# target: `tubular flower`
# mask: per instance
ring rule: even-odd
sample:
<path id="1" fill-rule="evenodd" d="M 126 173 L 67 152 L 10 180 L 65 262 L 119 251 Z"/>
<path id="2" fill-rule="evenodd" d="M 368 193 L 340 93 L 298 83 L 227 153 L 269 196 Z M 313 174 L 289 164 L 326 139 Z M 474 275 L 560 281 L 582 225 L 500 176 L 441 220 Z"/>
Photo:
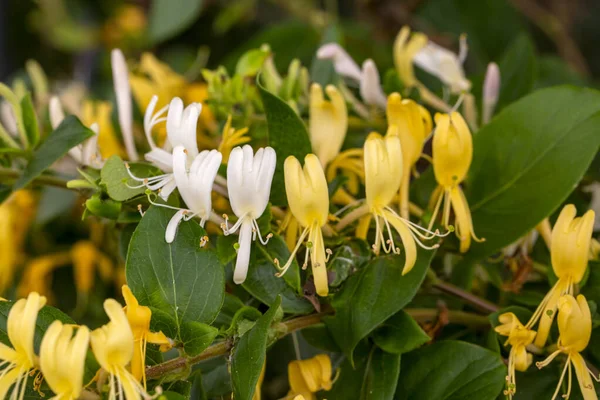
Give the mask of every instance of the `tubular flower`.
<path id="1" fill-rule="evenodd" d="M 537 347 L 544 347 L 557 309 L 559 300 L 564 294 L 572 294 L 574 285 L 581 282 L 587 268 L 590 245 L 594 221 L 594 213 L 591 209 L 582 217 L 576 218 L 576 207 L 570 204 L 563 208 L 552 230 L 551 247 L 551 261 L 554 272 L 559 279 L 541 302 L 528 323 L 527 327 L 533 327 L 539 320 L 538 334 L 534 343 Z"/>
<path id="2" fill-rule="evenodd" d="M 409 26 L 403 26 L 394 42 L 393 51 L 394 60 L 397 72 L 404 85 L 409 88 L 416 86 L 418 82 L 414 74 L 413 61 L 418 52 L 426 46 L 428 41 L 427 36 L 421 33 L 414 33 L 411 37 L 411 32 Z"/>
<path id="3" fill-rule="evenodd" d="M 553 400 L 557 397 L 567 370 L 569 370 L 568 378 L 567 393 L 561 397 L 569 399 L 572 385 L 571 381 L 572 377 L 571 368 L 574 368 L 581 392 L 585 400 L 597 400 L 597 397 L 592 378 L 596 379 L 592 373 L 588 368 L 585 361 L 580 353 L 587 347 L 592 333 L 592 323 L 590 310 L 586 298 L 582 295 L 578 295 L 576 300 L 572 295 L 564 295 L 559 298 L 558 303 L 558 317 L 559 339 L 557 344 L 558 349 L 542 362 L 535 363 L 540 369 L 546 366 L 558 355 L 562 353 L 566 355 L 567 359 L 557 387 L 552 399 Z"/>
<path id="4" fill-rule="evenodd" d="M 91 332 L 91 347 L 96 359 L 102 368 L 109 376 L 109 400 L 128 400 L 145 398 L 149 397 L 141 385 L 127 368 L 128 364 L 132 361 L 134 353 L 134 336 L 126 315 L 119 303 L 113 299 L 107 299 L 104 303 L 104 309 L 110 319 L 109 323 Z"/>
<path id="5" fill-rule="evenodd" d="M 460 240 L 460 251 L 464 253 L 470 248 L 471 238 L 477 241 L 483 241 L 475 236 L 469 205 L 459 184 L 465 179 L 471 163 L 473 150 L 471 133 L 465 121 L 457 111 L 449 114 L 436 114 L 435 119 L 436 125 L 432 149 L 434 173 L 439 186 L 432 195 L 430 206 L 435 205 L 431 222 L 434 223 L 443 200 L 444 200 L 444 209 L 442 218 L 445 229 L 449 229 L 450 206 L 453 210 L 455 215 L 456 234 Z"/>
<path id="6" fill-rule="evenodd" d="M 201 219 L 200 224 L 203 227 L 206 221 L 210 217 L 212 210 L 212 203 L 211 194 L 214 181 L 221 163 L 222 158 L 221 153 L 215 150 L 205 150 L 193 158 L 190 165 L 187 150 L 182 146 L 177 146 L 173 151 L 173 173 L 177 187 L 181 196 L 189 209 L 178 209 L 177 213 L 172 217 L 166 229 L 165 235 L 165 239 L 169 244 L 174 240 L 178 226 L 182 219 L 187 220 L 197 216 Z"/>
<path id="7" fill-rule="evenodd" d="M 221 142 L 218 147 L 218 151 L 223 155 L 223 162 L 228 163 L 233 148 L 250 142 L 251 138 L 247 136 L 248 130 L 247 126 L 241 129 L 236 129 L 231 126 L 232 119 L 232 115 L 229 115 L 226 122 L 222 132 L 222 138 Z"/>
<path id="8" fill-rule="evenodd" d="M 155 333 L 150 331 L 150 324 L 152 313 L 149 307 L 139 305 L 137 300 L 127 285 L 123 285 L 122 292 L 126 305 L 124 308 L 134 339 L 134 350 L 131 362 L 131 374 L 146 387 L 145 363 L 147 343 L 157 344 L 161 346 L 161 350 L 166 351 L 172 346 L 169 340 L 162 332 Z"/>
<path id="9" fill-rule="evenodd" d="M 110 259 L 96 248 L 91 241 L 80 241 L 75 244 L 71 250 L 71 256 L 74 272 L 75 285 L 79 294 L 87 295 L 92 290 L 96 269 L 104 281 L 110 280 L 113 276 L 114 265 Z"/>
<path id="10" fill-rule="evenodd" d="M 127 156 L 117 136 L 112 124 L 111 119 L 112 107 L 110 103 L 103 101 L 85 101 L 83 105 L 81 117 L 83 124 L 89 126 L 97 122 L 99 128 L 98 135 L 98 147 L 101 157 L 106 159 L 115 154 L 122 158 Z"/>
<path id="11" fill-rule="evenodd" d="M 503 393 L 511 398 L 516 392 L 516 383 L 515 370 L 525 372 L 532 363 L 532 355 L 528 353 L 526 347 L 532 343 L 536 335 L 536 332 L 522 325 L 514 313 L 505 313 L 499 316 L 499 321 L 501 325 L 497 326 L 494 330 L 499 334 L 508 337 L 504 345 L 512 345 L 509 355 L 508 366 L 508 374 L 506 378 L 507 384 L 507 388 Z"/>
<path id="12" fill-rule="evenodd" d="M 305 360 L 299 360 L 293 361 L 288 364 L 288 376 L 290 387 L 290 391 L 287 398 L 291 398 L 296 399 L 300 396 L 307 400 L 317 400 L 315 393 L 321 390 L 329 391 L 332 386 L 332 367 L 330 357 L 324 354 L 319 354 L 313 358 Z"/>
<path id="13" fill-rule="evenodd" d="M 74 327 L 70 325 L 64 325 L 56 319 L 48 328 L 43 338 L 40 349 L 40 367 L 46 381 L 56 395 L 50 399 L 59 400 L 74 400 L 79 398 L 83 389 L 83 381 L 86 357 L 89 343 L 90 333 L 88 327 L 82 326 L 77 328 L 77 332 L 73 338 Z"/>
<path id="14" fill-rule="evenodd" d="M 409 99 L 402 99 L 399 93 L 392 93 L 388 98 L 386 113 L 389 127 L 396 127 L 396 129 L 390 129 L 387 134 L 397 134 L 400 138 L 402 145 L 403 168 L 402 171 L 402 182 L 400 190 L 400 215 L 404 218 L 409 218 L 409 195 L 410 173 L 412 169 L 421 156 L 424 145 L 432 129 L 431 115 L 424 107 Z"/>
<path id="15" fill-rule="evenodd" d="M 255 387 L 255 390 L 253 395 L 252 400 L 260 400 L 262 399 L 261 390 L 266 368 L 266 362 L 265 362 L 262 367 L 260 375 Z"/>
<path id="16" fill-rule="evenodd" d="M 270 234 L 263 240 L 257 220 L 263 213 L 268 203 L 276 162 L 276 153 L 271 147 L 261 148 L 254 154 L 251 146 L 247 145 L 232 149 L 227 169 L 227 183 L 231 207 L 238 220 L 231 228 L 227 226 L 227 217 L 223 226 L 225 236 L 233 233 L 239 229 L 237 256 L 233 279 L 236 284 L 242 284 L 246 278 L 250 259 L 251 241 L 256 240 L 257 236 L 263 245 L 267 244 Z"/>
<path id="17" fill-rule="evenodd" d="M 332 61 L 335 71 L 339 75 L 352 80 L 358 82 L 361 96 L 366 104 L 378 106 L 382 108 L 386 106 L 386 98 L 381 85 L 380 80 L 379 73 L 375 64 L 371 59 L 365 60 L 361 69 L 345 50 L 336 43 L 327 43 L 317 50 L 317 57 L 320 59 L 328 59 Z"/>
<path id="18" fill-rule="evenodd" d="M 282 276 L 291 265 L 300 246 L 308 235 L 304 268 L 306 268 L 310 256 L 310 260 L 317 294 L 321 296 L 328 296 L 328 280 L 326 266 L 327 258 L 321 228 L 327 223 L 329 207 L 329 198 L 327 182 L 319 160 L 315 154 L 307 154 L 303 168 L 295 157 L 291 156 L 286 159 L 284 165 L 285 184 L 287 197 L 291 212 L 300 225 L 304 228 L 293 251 L 284 266 L 280 268 L 277 260 L 275 260 L 276 265 L 281 271 L 277 276 Z"/>
<path id="19" fill-rule="evenodd" d="M 336 204 L 349 204 L 356 201 L 354 197 L 358 194 L 361 181 L 364 181 L 364 173 L 363 148 L 352 148 L 344 151 L 338 154 L 328 165 L 326 169 L 327 180 L 331 182 L 340 172 L 347 180 L 344 184 L 345 188 L 341 186 L 333 195 L 331 201 Z"/>
<path id="20" fill-rule="evenodd" d="M 31 370 L 38 366 L 38 358 L 34 352 L 34 337 L 38 312 L 46 303 L 46 298 L 34 292 L 30 294 L 27 299 L 19 299 L 12 307 L 7 318 L 7 332 L 12 348 L 0 342 L 0 398 L 5 399 L 10 388 L 14 385 L 10 399 L 22 399 L 27 385 L 27 380 Z"/>
<path id="21" fill-rule="evenodd" d="M 160 195 L 165 201 L 175 189 L 176 184 L 173 172 L 173 155 L 170 150 L 181 145 L 193 159 L 198 153 L 198 148 L 196 140 L 196 129 L 198 118 L 202 110 L 201 104 L 193 103 L 184 108 L 183 101 L 179 98 L 173 98 L 169 105 L 165 106 L 155 113 L 153 112 L 158 101 L 158 96 L 153 96 L 144 116 L 144 129 L 151 151 L 145 154 L 145 159 L 161 169 L 165 174 L 147 178 L 139 178 L 128 172 L 132 178 L 142 183 L 138 187 L 146 186 L 149 190 L 160 190 Z M 162 148 L 157 146 L 152 137 L 152 130 L 155 125 L 166 120 L 168 138 Z M 166 118 L 162 116 L 168 109 L 168 113 Z"/>
<path id="22" fill-rule="evenodd" d="M 309 121 L 310 140 L 314 151 L 324 168 L 339 152 L 342 146 L 346 134 L 348 123 L 348 115 L 345 100 L 339 91 L 332 85 L 328 85 L 325 90 L 330 99 L 329 101 L 324 99 L 323 92 L 320 85 L 313 83 L 310 90 Z"/>

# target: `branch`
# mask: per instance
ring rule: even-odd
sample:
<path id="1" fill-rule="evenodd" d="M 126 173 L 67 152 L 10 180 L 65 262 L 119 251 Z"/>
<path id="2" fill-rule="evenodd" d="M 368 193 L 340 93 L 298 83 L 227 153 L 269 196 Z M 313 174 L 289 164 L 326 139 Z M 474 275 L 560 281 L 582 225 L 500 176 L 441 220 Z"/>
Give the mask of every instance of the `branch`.
<path id="1" fill-rule="evenodd" d="M 68 189 L 67 184 L 68 180 L 63 179 L 55 176 L 47 175 L 41 175 L 33 179 L 32 183 L 37 184 L 56 187 L 66 189 Z M 12 182 L 16 180 L 22 176 L 22 172 L 8 168 L 0 167 L 0 181 L 6 183 L 7 180 Z"/>
<path id="2" fill-rule="evenodd" d="M 500 307 L 486 300 L 481 298 L 458 287 L 449 283 L 441 281 L 436 278 L 433 283 L 433 287 L 441 291 L 452 295 L 460 298 L 468 303 L 474 307 L 486 313 L 492 313 L 498 311 Z"/>

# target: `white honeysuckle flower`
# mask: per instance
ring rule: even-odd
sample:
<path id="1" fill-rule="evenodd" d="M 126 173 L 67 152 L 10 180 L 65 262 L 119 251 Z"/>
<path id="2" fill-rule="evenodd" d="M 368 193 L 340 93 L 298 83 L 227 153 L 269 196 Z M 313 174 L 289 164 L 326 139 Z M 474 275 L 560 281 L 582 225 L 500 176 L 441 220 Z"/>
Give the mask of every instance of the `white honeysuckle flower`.
<path id="1" fill-rule="evenodd" d="M 168 224 L 165 234 L 165 239 L 169 244 L 174 240 L 178 226 L 182 219 L 186 221 L 196 216 L 200 218 L 200 225 L 204 226 L 206 220 L 210 218 L 212 210 L 211 194 L 214 181 L 223 157 L 217 150 L 205 150 L 193 157 L 189 153 L 187 149 L 182 145 L 178 145 L 173 150 L 173 174 L 174 180 L 181 196 L 186 203 L 187 209 L 176 209 L 179 211 L 173 216 Z M 170 206 L 154 203 L 156 205 L 171 208 Z"/>
<path id="2" fill-rule="evenodd" d="M 151 151 L 145 154 L 145 159 L 161 169 L 165 174 L 148 178 L 135 177 L 130 171 L 129 174 L 133 179 L 141 183 L 138 187 L 145 186 L 151 190 L 160 190 L 159 196 L 166 201 L 176 187 L 173 171 L 174 158 L 170 150 L 181 145 L 188 153 L 190 162 L 199 154 L 196 139 L 196 132 L 197 122 L 203 106 L 199 103 L 193 103 L 184 108 L 183 101 L 177 97 L 173 98 L 169 105 L 163 107 L 155 113 L 154 111 L 158 100 L 158 96 L 153 96 L 146 110 L 144 117 L 144 129 Z M 155 125 L 166 120 L 167 138 L 162 148 L 157 146 L 152 137 L 152 130 Z M 167 117 L 163 116 L 168 109 Z"/>
<path id="3" fill-rule="evenodd" d="M 111 59 L 112 73 L 118 113 L 118 119 L 126 150 L 129 160 L 136 162 L 139 158 L 135 145 L 133 134 L 133 119 L 131 93 L 128 74 L 128 69 L 124 55 L 120 49 L 113 49 L 111 53 Z"/>
<path id="4" fill-rule="evenodd" d="M 497 64 L 493 62 L 488 64 L 483 86 L 483 113 L 482 120 L 484 124 L 488 123 L 491 119 L 498 101 L 501 82 L 501 77 L 499 68 Z"/>
<path id="5" fill-rule="evenodd" d="M 102 168 L 104 161 L 99 152 L 98 145 L 98 139 L 99 127 L 97 123 L 93 123 L 89 128 L 96 134 L 79 145 L 78 145 L 70 149 L 67 153 L 80 165 L 85 166 L 89 166 L 93 168 Z M 65 117 L 63 109 L 59 99 L 57 96 L 52 96 L 49 101 L 49 117 L 52 129 L 56 129 L 61 124 Z"/>
<path id="6" fill-rule="evenodd" d="M 272 181 L 276 164 L 276 153 L 271 147 L 261 148 L 254 153 L 251 146 L 247 145 L 241 147 L 236 147 L 231 151 L 227 168 L 227 184 L 230 203 L 233 211 L 239 219 L 230 229 L 227 225 L 227 218 L 222 226 L 226 236 L 239 230 L 237 257 L 233 279 L 236 284 L 240 284 L 245 281 L 247 274 L 252 240 L 256 240 L 257 236 L 262 244 L 266 244 L 272 235 L 270 234 L 263 240 L 258 224 L 256 220 L 262 215 L 268 204 Z"/>
<path id="7" fill-rule="evenodd" d="M 465 76 L 462 64 L 466 58 L 468 51 L 466 36 L 462 35 L 460 39 L 460 49 L 458 55 L 449 50 L 430 41 L 422 49 L 418 51 L 413 60 L 415 64 L 427 72 L 439 78 L 444 84 L 448 86 L 452 93 L 460 93 L 469 91 L 471 87 L 471 82 Z"/>
<path id="8" fill-rule="evenodd" d="M 385 109 L 386 103 L 386 97 L 381 85 L 378 70 L 374 62 L 370 59 L 365 60 L 361 69 L 358 65 L 342 47 L 335 43 L 329 43 L 320 47 L 317 52 L 317 58 L 322 59 L 327 59 L 332 61 L 337 74 L 352 80 L 358 82 L 361 95 L 366 104 L 379 106 Z"/>

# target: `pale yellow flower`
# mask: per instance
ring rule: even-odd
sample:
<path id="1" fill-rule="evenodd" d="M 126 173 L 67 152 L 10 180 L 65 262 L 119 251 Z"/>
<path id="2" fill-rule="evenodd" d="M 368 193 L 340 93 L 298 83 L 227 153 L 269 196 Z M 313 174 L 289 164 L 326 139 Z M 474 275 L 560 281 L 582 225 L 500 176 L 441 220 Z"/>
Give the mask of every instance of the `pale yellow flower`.
<path id="1" fill-rule="evenodd" d="M 313 151 L 317 156 L 324 167 L 336 157 L 339 153 L 346 135 L 348 124 L 348 114 L 346 104 L 344 98 L 335 86 L 329 85 L 325 88 L 329 101 L 324 98 L 321 86 L 313 82 L 310 92 L 309 117 L 309 125 L 310 139 Z"/>
<path id="2" fill-rule="evenodd" d="M 102 158 L 107 159 L 113 155 L 117 155 L 122 158 L 126 158 L 127 154 L 123 145 L 120 139 L 117 135 L 114 129 L 111 118 L 112 110 L 112 106 L 109 102 L 103 101 L 95 101 L 85 100 L 81 113 L 81 120 L 84 125 L 91 126 L 95 123 L 98 125 L 98 148 Z"/>
<path id="3" fill-rule="evenodd" d="M 38 358 L 34 351 L 34 337 L 38 312 L 46 305 L 46 298 L 34 292 L 29 295 L 27 299 L 19 299 L 12 307 L 7 318 L 7 329 L 8 337 L 12 348 L 0 342 L 0 399 L 6 399 L 8 391 L 13 387 L 10 399 L 22 399 L 27 385 L 27 381 L 31 370 L 38 366 Z"/>
<path id="4" fill-rule="evenodd" d="M 77 327 L 77 332 L 73 338 L 74 326 L 70 325 L 64 325 L 56 319 L 48 328 L 43 338 L 40 349 L 40 365 L 45 381 L 56 395 L 50 399 L 61 400 L 74 400 L 79 398 L 83 389 L 83 382 L 85 363 L 89 342 L 90 333 L 87 327 L 83 326 Z"/>
<path id="5" fill-rule="evenodd" d="M 286 194 L 291 212 L 300 225 L 304 228 L 292 253 L 278 275 L 282 276 L 291 265 L 300 246 L 308 236 L 306 248 L 305 267 L 310 259 L 317 294 L 321 296 L 328 296 L 328 282 L 326 266 L 327 259 L 322 232 L 322 228 L 327 222 L 329 211 L 329 198 L 327 182 L 321 165 L 316 155 L 308 154 L 305 158 L 304 168 L 295 157 L 291 156 L 285 160 L 284 167 Z M 279 266 L 276 259 L 276 266 Z"/>
<path id="6" fill-rule="evenodd" d="M 395 40 L 393 48 L 393 53 L 396 69 L 403 84 L 407 87 L 417 86 L 418 82 L 414 74 L 414 70 L 413 61 L 417 53 L 426 46 L 428 40 L 426 35 L 417 32 L 412 34 L 408 26 L 403 26 Z"/>
<path id="7" fill-rule="evenodd" d="M 222 133 L 222 137 L 221 142 L 218 147 L 218 151 L 222 153 L 222 161 L 225 165 L 228 162 L 231 151 L 236 147 L 250 142 L 251 138 L 247 135 L 248 133 L 248 127 L 246 127 L 239 129 L 232 127 L 232 117 L 230 114 L 223 128 Z"/>
<path id="8" fill-rule="evenodd" d="M 332 368 L 331 361 L 328 355 L 320 354 L 310 359 L 293 361 L 288 364 L 288 378 L 290 386 L 290 391 L 287 397 L 296 400 L 299 398 L 307 400 L 316 400 L 316 392 L 323 390 L 327 391 L 332 388 Z"/>

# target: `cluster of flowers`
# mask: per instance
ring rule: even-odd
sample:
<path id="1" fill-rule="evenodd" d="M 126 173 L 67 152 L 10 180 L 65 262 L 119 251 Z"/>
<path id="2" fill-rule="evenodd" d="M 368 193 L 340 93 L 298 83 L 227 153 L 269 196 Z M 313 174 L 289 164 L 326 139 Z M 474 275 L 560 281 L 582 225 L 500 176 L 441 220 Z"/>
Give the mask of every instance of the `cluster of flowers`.
<path id="1" fill-rule="evenodd" d="M 546 366 L 557 356 L 562 353 L 568 357 L 553 399 L 558 395 L 567 369 L 569 370 L 567 392 L 563 397 L 569 398 L 571 391 L 571 367 L 575 369 L 581 392 L 586 400 L 598 399 L 591 378 L 596 378 L 589 369 L 580 353 L 586 348 L 590 340 L 592 328 L 591 314 L 587 301 L 583 295 L 574 296 L 574 286 L 582 282 L 587 269 L 590 245 L 594 222 L 594 211 L 590 210 L 582 217 L 576 217 L 576 208 L 572 205 L 567 205 L 562 210 L 552 231 L 551 246 L 551 261 L 553 270 L 558 280 L 541 302 L 527 323 L 523 325 L 512 311 L 499 316 L 500 325 L 496 327 L 496 332 L 508 338 L 505 345 L 511 345 L 508 364 L 507 388 L 504 393 L 511 398 L 516 392 L 516 384 L 515 371 L 527 371 L 533 360 L 532 352 L 539 353 L 546 344 L 552 324 L 557 313 L 559 336 L 556 349 L 545 361 L 535 363 L 538 368 Z M 533 329 L 537 325 L 537 332 Z"/>

